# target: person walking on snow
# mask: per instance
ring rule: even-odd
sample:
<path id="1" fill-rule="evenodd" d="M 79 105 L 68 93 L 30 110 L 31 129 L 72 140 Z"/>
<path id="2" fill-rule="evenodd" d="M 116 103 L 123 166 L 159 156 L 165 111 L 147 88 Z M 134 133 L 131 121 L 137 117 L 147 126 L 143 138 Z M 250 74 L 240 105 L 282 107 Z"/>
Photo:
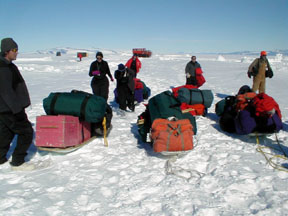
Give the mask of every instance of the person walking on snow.
<path id="1" fill-rule="evenodd" d="M 13 170 L 30 170 L 34 168 L 34 165 L 25 163 L 25 156 L 27 155 L 27 151 L 31 144 L 33 139 L 33 128 L 25 112 L 25 108 L 31 105 L 30 98 L 26 84 L 17 67 L 12 61 L 16 60 L 18 53 L 18 44 L 11 38 L 5 38 L 1 40 L 0 67 L 0 164 L 7 162 L 7 155 L 12 141 L 15 135 L 18 135 L 16 147 L 12 155 L 11 165 Z"/>
<path id="2" fill-rule="evenodd" d="M 127 106 L 132 111 L 134 111 L 135 107 L 134 102 L 134 95 L 135 83 L 133 79 L 134 75 L 135 77 L 135 72 L 129 68 L 126 68 L 123 64 L 119 64 L 118 66 L 118 70 L 116 70 L 114 75 L 116 80 L 117 80 L 117 89 L 120 112 L 120 115 L 124 115 L 124 111 L 126 111 Z"/>
<path id="3" fill-rule="evenodd" d="M 191 59 L 192 60 L 188 62 L 185 68 L 186 80 L 186 85 L 192 85 L 197 86 L 196 73 L 196 68 L 201 68 L 200 64 L 196 61 L 196 56 L 192 56 Z"/>
<path id="4" fill-rule="evenodd" d="M 133 74 L 135 74 L 134 76 L 136 79 L 137 73 L 139 73 L 141 66 L 141 62 L 135 53 L 127 62 L 125 65 L 127 67 L 131 69 L 136 73 Z"/>
<path id="5" fill-rule="evenodd" d="M 96 57 L 97 60 L 91 63 L 89 72 L 89 76 L 93 78 L 91 82 L 91 87 L 94 95 L 103 97 L 106 101 L 108 100 L 109 88 L 109 81 L 106 75 L 108 75 L 111 81 L 113 82 L 114 80 L 111 74 L 110 69 L 107 62 L 103 60 L 103 56 L 102 52 L 97 52 Z"/>
<path id="6" fill-rule="evenodd" d="M 259 93 L 265 93 L 265 89 L 266 77 L 272 78 L 273 76 L 273 72 L 270 66 L 269 62 L 267 58 L 267 52 L 265 51 L 261 51 L 260 56 L 260 58 L 256 58 L 249 66 L 247 74 L 250 79 L 252 75 L 253 77 L 253 82 L 252 91 L 255 92 L 259 89 Z"/>

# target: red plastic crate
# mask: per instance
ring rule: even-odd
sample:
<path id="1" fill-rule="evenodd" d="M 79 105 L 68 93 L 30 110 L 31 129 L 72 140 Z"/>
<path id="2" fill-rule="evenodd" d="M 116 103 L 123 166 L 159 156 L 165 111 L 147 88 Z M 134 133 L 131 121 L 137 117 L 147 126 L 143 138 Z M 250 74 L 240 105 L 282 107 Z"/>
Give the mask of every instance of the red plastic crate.
<path id="1" fill-rule="evenodd" d="M 36 134 L 35 145 L 41 147 L 51 147 L 64 148 L 74 146 L 79 144 L 89 139 L 91 135 L 90 123 L 86 122 L 80 122 L 78 117 L 71 116 L 67 115 L 60 115 L 56 116 L 48 115 L 44 115 L 36 117 Z"/>

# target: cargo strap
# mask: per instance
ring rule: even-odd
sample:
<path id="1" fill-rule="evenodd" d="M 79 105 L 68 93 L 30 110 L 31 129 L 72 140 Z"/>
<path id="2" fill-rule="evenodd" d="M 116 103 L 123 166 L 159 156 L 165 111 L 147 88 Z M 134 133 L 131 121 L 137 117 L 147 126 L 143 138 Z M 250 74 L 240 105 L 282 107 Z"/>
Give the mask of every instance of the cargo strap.
<path id="1" fill-rule="evenodd" d="M 265 158 L 268 164 L 275 169 L 279 170 L 280 171 L 288 172 L 288 168 L 287 165 L 285 166 L 279 164 L 279 161 L 277 162 L 272 161 L 276 159 L 280 160 L 287 161 L 288 159 L 287 155 L 281 146 L 279 142 L 277 134 L 275 133 L 276 140 L 278 145 L 280 149 L 281 150 L 271 147 L 265 146 L 261 146 L 259 141 L 259 137 L 257 133 L 256 134 L 256 140 L 257 146 L 256 150 L 262 154 Z M 265 151 L 263 151 L 263 149 L 267 149 L 279 151 L 282 153 L 284 154 L 282 155 L 275 155 Z M 271 156 L 269 159 L 268 155 L 272 155 Z"/>
<path id="2" fill-rule="evenodd" d="M 166 147 L 167 145 L 167 151 L 169 151 L 170 143 L 170 137 L 173 133 L 174 136 L 176 136 L 180 135 L 181 137 L 182 150 L 184 150 L 185 146 L 184 145 L 184 141 L 183 134 L 181 132 L 181 125 L 179 124 L 176 129 L 175 127 L 174 127 L 170 124 L 168 124 L 167 132 L 169 133 L 168 135 L 167 142 Z M 175 135 L 174 132 L 174 131 L 176 131 Z M 170 128 L 172 129 L 169 129 Z"/>
<path id="3" fill-rule="evenodd" d="M 103 128 L 103 132 L 104 144 L 105 147 L 108 147 L 107 134 L 106 121 L 106 117 L 104 116 L 102 123 Z"/>
<path id="4" fill-rule="evenodd" d="M 86 115 L 86 111 L 85 113 L 87 103 L 89 99 L 92 95 L 86 95 L 83 101 L 82 102 L 80 110 L 80 116 L 79 118 L 83 120 L 84 121 L 85 121 Z"/>

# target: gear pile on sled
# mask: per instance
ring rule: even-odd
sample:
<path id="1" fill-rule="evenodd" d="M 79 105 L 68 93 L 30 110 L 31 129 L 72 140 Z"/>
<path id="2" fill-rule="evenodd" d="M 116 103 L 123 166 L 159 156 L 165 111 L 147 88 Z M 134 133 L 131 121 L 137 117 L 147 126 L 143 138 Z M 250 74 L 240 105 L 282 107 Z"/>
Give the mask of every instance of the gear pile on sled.
<path id="1" fill-rule="evenodd" d="M 268 95 L 264 93 L 257 94 L 252 91 L 249 86 L 242 86 L 239 91 L 237 95 L 233 96 L 228 96 L 224 99 L 218 102 L 215 107 L 215 111 L 219 117 L 219 124 L 222 130 L 231 133 L 235 133 L 240 135 L 244 135 L 252 133 L 271 133 L 278 132 L 283 128 L 281 117 L 282 119 L 281 112 L 277 103 L 273 98 Z"/>
<path id="2" fill-rule="evenodd" d="M 196 135 L 197 131 L 196 119 L 195 116 L 203 115 L 204 116 L 211 105 L 213 101 L 213 95 L 211 90 L 202 90 L 196 88 L 198 86 L 186 85 L 171 89 L 172 91 L 165 91 L 153 97 L 149 100 L 145 111 L 140 115 L 138 117 L 137 123 L 138 127 L 138 131 L 141 137 L 142 141 L 147 142 L 151 141 L 155 152 L 167 153 L 175 152 L 173 153 L 189 151 L 193 149 L 193 135 Z"/>
<path id="3" fill-rule="evenodd" d="M 103 136 L 105 140 L 112 127 L 111 123 L 112 115 L 112 109 L 106 102 L 104 98 L 81 91 L 73 90 L 70 92 L 61 92 L 51 93 L 48 97 L 43 100 L 43 106 L 47 115 L 39 116 L 36 119 L 36 140 L 35 145 L 42 150 L 52 150 L 56 148 L 60 149 L 71 148 L 75 148 L 87 142 L 92 138 L 96 136 Z"/>

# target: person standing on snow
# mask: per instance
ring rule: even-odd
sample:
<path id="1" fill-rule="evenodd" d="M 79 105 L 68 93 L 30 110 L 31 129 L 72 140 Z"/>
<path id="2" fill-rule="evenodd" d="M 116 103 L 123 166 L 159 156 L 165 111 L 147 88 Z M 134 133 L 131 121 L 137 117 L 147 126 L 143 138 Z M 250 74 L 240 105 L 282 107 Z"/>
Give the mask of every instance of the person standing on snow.
<path id="1" fill-rule="evenodd" d="M 108 100 L 109 88 L 109 81 L 106 75 L 108 75 L 111 81 L 113 82 L 114 80 L 110 72 L 110 69 L 107 62 L 103 60 L 103 56 L 102 52 L 97 52 L 96 57 L 97 60 L 91 63 L 89 72 L 89 76 L 91 77 L 93 76 L 91 83 L 92 90 L 94 95 L 103 97 L 106 101 Z"/>
<path id="2" fill-rule="evenodd" d="M 135 77 L 135 72 L 129 68 L 126 68 L 123 64 L 119 64 L 118 66 L 118 70 L 116 70 L 114 75 L 116 80 L 117 80 L 117 89 L 120 112 L 120 115 L 124 115 L 124 111 L 126 110 L 127 106 L 132 111 L 134 111 L 135 107 L 134 102 L 134 93 L 135 83 L 133 79 L 134 75 Z"/>
<path id="3" fill-rule="evenodd" d="M 13 170 L 30 170 L 34 168 L 34 165 L 25 163 L 25 156 L 27 155 L 27 151 L 32 142 L 33 136 L 33 128 L 25 112 L 25 108 L 31 104 L 28 90 L 24 80 L 19 71 L 16 65 L 11 62 L 17 59 L 18 51 L 18 46 L 12 38 L 5 38 L 1 40 L 0 67 L 0 164 L 4 164 L 7 160 L 6 156 L 9 150 L 12 141 L 15 135 L 18 135 L 16 147 L 12 155 L 12 160 L 10 163 Z"/>
<path id="4" fill-rule="evenodd" d="M 133 74 L 135 74 L 134 76 L 136 79 L 137 73 L 139 73 L 141 67 L 141 63 L 139 59 L 135 53 L 127 62 L 125 65 L 127 67 L 131 69 L 136 73 Z"/>
<path id="5" fill-rule="evenodd" d="M 259 93 L 265 93 L 265 85 L 266 77 L 272 78 L 273 76 L 273 72 L 270 66 L 269 62 L 267 58 L 267 52 L 265 51 L 261 51 L 260 56 L 260 58 L 256 58 L 249 66 L 247 74 L 250 79 L 252 75 L 253 77 L 253 82 L 252 91 L 255 92 L 259 89 Z"/>
<path id="6" fill-rule="evenodd" d="M 200 64 L 196 61 L 196 56 L 192 56 L 191 59 L 191 61 L 187 63 L 185 70 L 186 78 L 186 85 L 192 85 L 197 86 L 196 73 L 196 68 L 201 68 Z"/>

